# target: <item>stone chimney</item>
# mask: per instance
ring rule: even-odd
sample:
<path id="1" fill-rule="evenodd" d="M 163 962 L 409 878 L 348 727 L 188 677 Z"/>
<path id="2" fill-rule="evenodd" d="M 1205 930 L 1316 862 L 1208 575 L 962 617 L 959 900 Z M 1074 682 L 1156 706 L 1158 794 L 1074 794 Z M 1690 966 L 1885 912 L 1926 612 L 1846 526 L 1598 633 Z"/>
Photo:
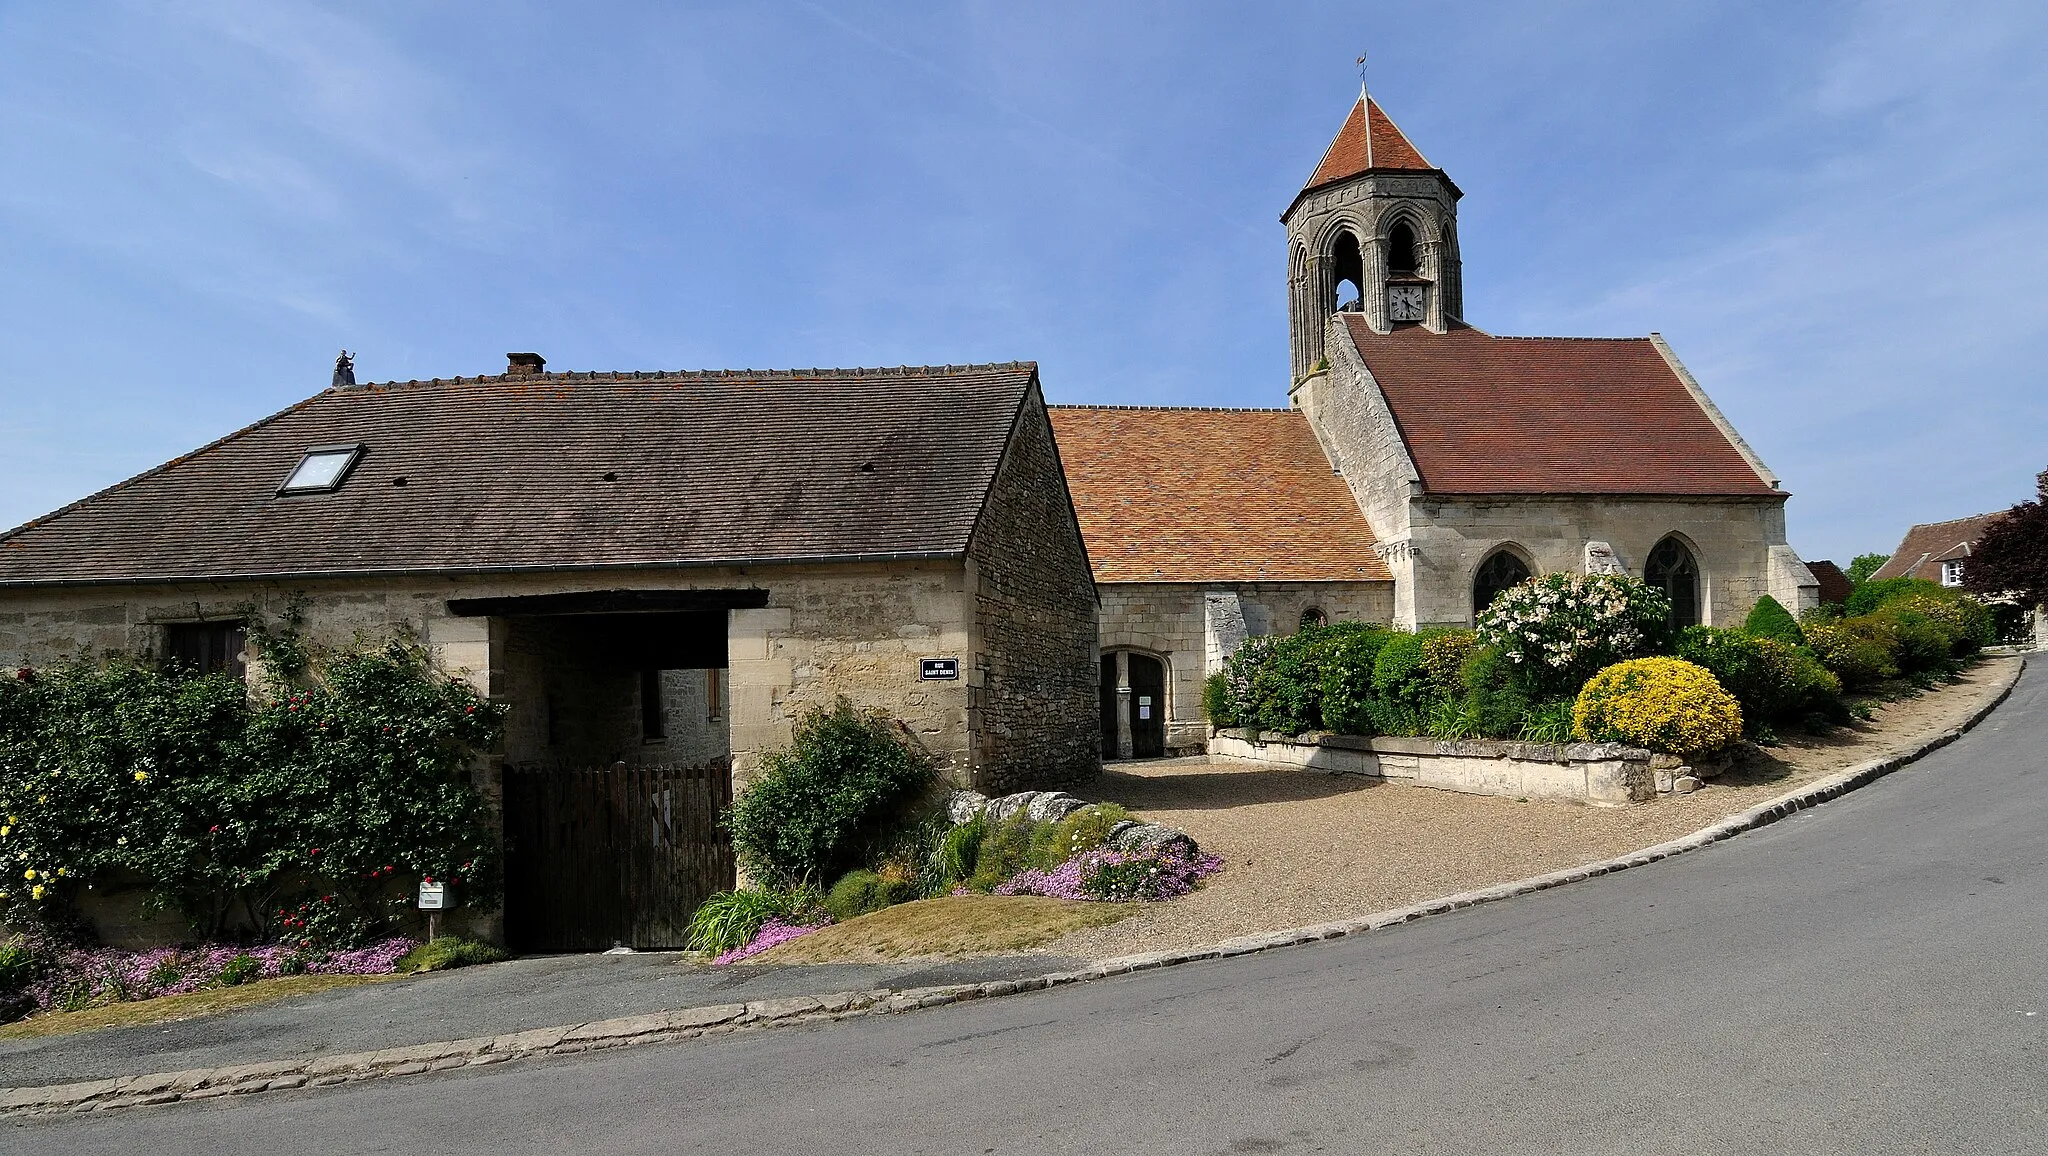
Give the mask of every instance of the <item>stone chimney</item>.
<path id="1" fill-rule="evenodd" d="M 544 373 L 545 360 L 540 354 L 530 353 L 507 353 L 508 363 L 506 377 L 528 377 L 539 376 Z"/>

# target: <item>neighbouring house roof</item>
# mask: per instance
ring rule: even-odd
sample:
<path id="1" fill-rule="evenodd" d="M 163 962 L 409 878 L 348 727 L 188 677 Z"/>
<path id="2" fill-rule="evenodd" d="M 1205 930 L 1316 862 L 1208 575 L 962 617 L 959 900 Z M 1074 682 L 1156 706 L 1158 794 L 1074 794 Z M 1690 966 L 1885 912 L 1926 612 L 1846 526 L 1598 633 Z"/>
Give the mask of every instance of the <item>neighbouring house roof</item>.
<path id="1" fill-rule="evenodd" d="M 1351 108 L 1342 126 L 1304 187 L 1305 191 L 1336 183 L 1373 170 L 1403 170 L 1436 171 L 1374 99 L 1362 96 Z"/>
<path id="2" fill-rule="evenodd" d="M 2007 511 L 1999 511 L 1955 520 L 1912 526 L 1886 562 L 1870 577 L 1874 580 L 1909 576 L 1939 581 L 1942 561 L 1967 559 L 1988 524 Z"/>
<path id="3" fill-rule="evenodd" d="M 1385 564 L 1373 553 L 1374 536 L 1342 478 L 1335 475 L 1304 415 L 1288 410 L 1054 406 L 1050 412 L 1081 529 L 1099 582 L 1392 581 Z"/>
<path id="4" fill-rule="evenodd" d="M 1706 398 L 1665 355 L 1658 339 L 1499 338 L 1462 325 L 1442 334 L 1411 326 L 1378 335 L 1360 314 L 1344 317 L 1354 345 L 1385 397 L 1427 492 L 1445 494 L 1522 494 L 1533 493 L 1784 497 Z"/>
<path id="5" fill-rule="evenodd" d="M 1828 603 L 1844 602 L 1852 591 L 1852 584 L 1843 571 L 1832 560 L 1808 561 L 1807 566 L 1818 582 L 1818 595 L 1821 602 Z"/>
<path id="6" fill-rule="evenodd" d="M 0 585 L 449 571 L 535 570 L 963 554 L 1020 412 L 1038 386 L 1035 363 L 926 368 L 628 373 L 543 373 L 332 388 L 188 455 L 0 535 Z M 309 448 L 361 443 L 365 452 L 338 490 L 280 497 L 279 488 Z"/>

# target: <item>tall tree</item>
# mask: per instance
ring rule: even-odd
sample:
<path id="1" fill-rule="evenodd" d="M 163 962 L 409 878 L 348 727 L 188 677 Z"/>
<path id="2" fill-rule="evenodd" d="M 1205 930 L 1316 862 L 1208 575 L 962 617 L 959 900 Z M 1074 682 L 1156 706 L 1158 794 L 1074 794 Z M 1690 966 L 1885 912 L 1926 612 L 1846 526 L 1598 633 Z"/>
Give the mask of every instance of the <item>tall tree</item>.
<path id="1" fill-rule="evenodd" d="M 1963 579 L 1966 589 L 1985 596 L 2016 595 L 2025 606 L 2038 606 L 2048 602 L 2048 469 L 2037 476 L 2037 500 L 2020 503 L 1987 525 L 1965 565 Z"/>
<path id="2" fill-rule="evenodd" d="M 1867 580 L 1888 561 L 1888 555 L 1872 553 L 1855 556 L 1845 571 L 1845 575 L 1852 584 L 1859 584 Z"/>

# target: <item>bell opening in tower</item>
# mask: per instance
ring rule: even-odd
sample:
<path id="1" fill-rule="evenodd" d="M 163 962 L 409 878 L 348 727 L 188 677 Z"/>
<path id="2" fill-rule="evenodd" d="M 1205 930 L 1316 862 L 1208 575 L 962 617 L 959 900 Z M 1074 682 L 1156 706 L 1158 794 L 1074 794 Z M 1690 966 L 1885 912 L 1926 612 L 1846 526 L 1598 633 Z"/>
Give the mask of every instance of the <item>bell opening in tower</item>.
<path id="1" fill-rule="evenodd" d="M 1365 278 L 1362 252 L 1356 237 L 1348 231 L 1339 231 L 1335 241 L 1332 254 L 1332 268 L 1335 287 L 1335 299 L 1331 304 L 1337 312 L 1360 312 L 1363 308 Z"/>
<path id="2" fill-rule="evenodd" d="M 1394 225 L 1388 235 L 1387 261 L 1389 273 L 1412 275 L 1418 271 L 1419 265 L 1415 235 L 1411 227 L 1405 221 Z"/>

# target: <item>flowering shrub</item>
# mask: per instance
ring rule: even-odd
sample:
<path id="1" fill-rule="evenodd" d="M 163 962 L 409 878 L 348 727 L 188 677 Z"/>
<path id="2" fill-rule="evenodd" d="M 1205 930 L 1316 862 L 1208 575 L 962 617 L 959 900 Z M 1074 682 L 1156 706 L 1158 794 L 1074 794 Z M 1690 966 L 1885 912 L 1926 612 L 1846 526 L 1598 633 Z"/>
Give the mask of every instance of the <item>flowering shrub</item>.
<path id="1" fill-rule="evenodd" d="M 1188 894 L 1200 880 L 1221 870 L 1222 862 L 1219 856 L 1200 854 L 1190 856 L 1177 848 L 1126 853 L 1102 849 L 1081 853 L 1050 870 L 1027 869 L 995 889 L 995 895 L 1037 895 L 1074 900 L 1122 902 L 1166 900 Z"/>
<path id="2" fill-rule="evenodd" d="M 41 965 L 21 990 L 34 1011 L 69 1010 L 177 994 L 291 974 L 378 975 L 395 973 L 398 960 L 420 944 L 412 938 L 394 937 L 351 950 L 308 953 L 295 946 L 278 944 L 258 947 L 214 946 L 133 951 L 111 948 L 40 948 Z"/>
<path id="3" fill-rule="evenodd" d="M 470 904 L 487 907 L 495 898 L 497 853 L 488 808 L 465 774 L 474 753 L 495 743 L 505 709 L 433 670 L 422 647 L 400 640 L 371 653 L 331 655 L 304 664 L 296 681 L 273 681 L 255 704 L 239 681 L 119 662 L 26 672 L 0 682 L 0 899 L 10 920 L 63 920 L 77 892 L 119 869 L 140 877 L 152 905 L 182 908 L 205 939 L 239 928 L 265 940 L 286 931 L 302 946 L 348 945 L 384 931 L 411 909 L 403 888 L 420 875 L 461 883 Z"/>
<path id="4" fill-rule="evenodd" d="M 1624 661 L 1604 669 L 1587 682 L 1574 707 L 1574 725 L 1579 737 L 1593 741 L 1615 741 L 1683 755 L 1712 752 L 1738 739 L 1743 731 L 1740 705 L 1706 669 L 1680 659 L 1655 657 Z"/>
<path id="5" fill-rule="evenodd" d="M 1479 618 L 1478 631 L 1483 643 L 1499 648 L 1537 698 L 1572 693 L 1594 672 L 1623 660 L 1656 653 L 1664 646 L 1669 603 L 1663 594 L 1637 579 L 1623 575 L 1559 572 L 1528 580 L 1500 594 Z"/>

